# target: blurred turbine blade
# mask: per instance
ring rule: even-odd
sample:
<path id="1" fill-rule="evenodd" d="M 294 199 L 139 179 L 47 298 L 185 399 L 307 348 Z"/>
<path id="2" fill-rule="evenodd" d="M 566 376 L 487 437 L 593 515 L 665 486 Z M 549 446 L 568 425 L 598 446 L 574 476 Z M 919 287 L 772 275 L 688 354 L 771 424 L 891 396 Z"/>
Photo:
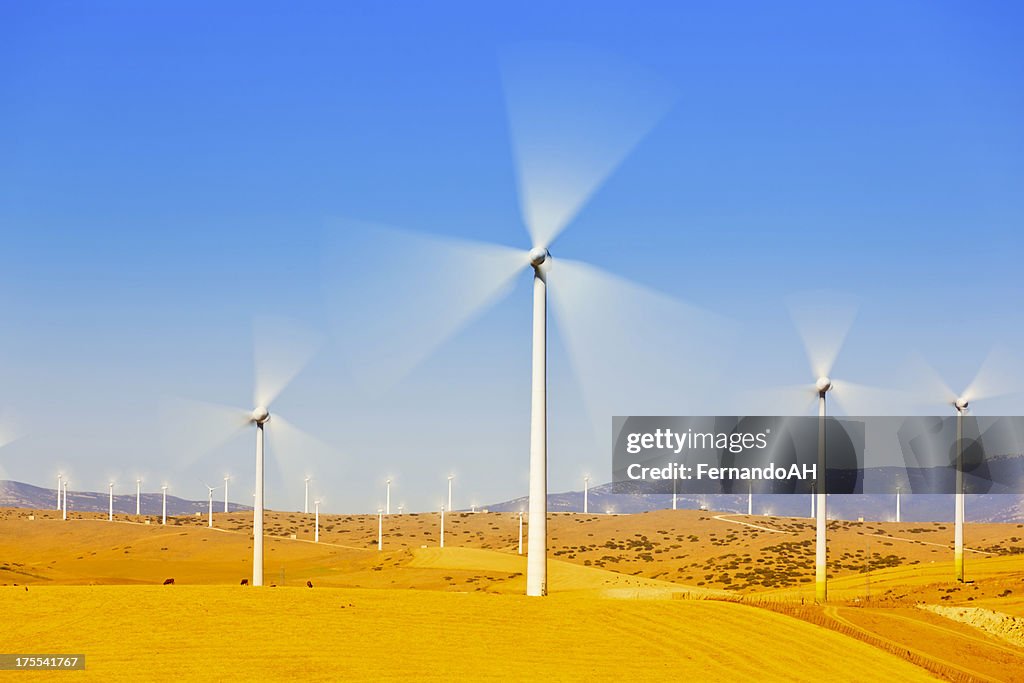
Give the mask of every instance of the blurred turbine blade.
<path id="1" fill-rule="evenodd" d="M 1024 392 L 1024 367 L 1020 358 L 1011 353 L 1005 346 L 997 345 L 990 352 L 983 362 L 974 378 L 962 395 L 970 401 L 997 397 Z"/>
<path id="2" fill-rule="evenodd" d="M 591 196 L 670 109 L 676 96 L 671 89 L 640 69 L 602 53 L 573 45 L 529 44 L 505 52 L 501 61 L 504 89 L 517 175 L 522 217 L 535 247 L 548 247 L 565 226 L 572 221 Z"/>
<path id="3" fill-rule="evenodd" d="M 549 290 L 560 334 L 583 393 L 583 398 L 602 445 L 610 439 L 611 416 L 618 415 L 702 414 L 709 409 L 709 397 L 724 365 L 734 337 L 734 326 L 723 318 L 598 269 L 578 262 L 554 260 L 548 273 Z"/>
<path id="4" fill-rule="evenodd" d="M 828 400 L 838 407 L 846 416 L 877 416 L 910 414 L 915 404 L 914 396 L 906 392 L 854 383 L 843 380 L 833 380 L 833 387 L 827 396 Z"/>
<path id="5" fill-rule="evenodd" d="M 21 421 L 13 416 L 10 411 L 4 410 L 0 415 L 0 448 L 3 448 L 25 437 L 25 430 Z"/>
<path id="6" fill-rule="evenodd" d="M 298 473 L 302 472 L 327 469 L 328 465 L 341 459 L 338 450 L 299 428 L 279 414 L 274 414 L 268 424 L 267 450 L 282 484 L 282 494 L 303 483 Z"/>
<path id="7" fill-rule="evenodd" d="M 932 410 L 941 406 L 945 412 L 958 397 L 956 392 L 942 377 L 939 372 L 918 353 L 913 353 L 905 365 L 907 377 L 905 383 L 909 388 L 908 393 L 915 398 L 920 405 Z"/>
<path id="8" fill-rule="evenodd" d="M 791 317 L 802 340 L 812 373 L 815 379 L 829 375 L 856 316 L 859 304 L 849 296 L 834 292 L 819 291 L 806 293 L 788 298 L 788 305 Z"/>
<path id="9" fill-rule="evenodd" d="M 371 391 L 382 392 L 394 386 L 428 356 L 509 291 L 517 275 L 529 265 L 526 251 L 500 246 L 349 222 L 337 225 L 338 237 L 327 256 L 327 294 L 342 351 L 358 383 Z"/>
<path id="10" fill-rule="evenodd" d="M 212 403 L 185 399 L 174 398 L 164 400 L 161 405 L 161 429 L 164 448 L 173 461 L 186 466 L 230 440 L 250 423 L 250 412 L 241 409 Z"/>
<path id="11" fill-rule="evenodd" d="M 306 366 L 323 343 L 322 336 L 287 318 L 260 316 L 255 319 L 253 325 L 254 361 L 255 369 L 254 406 L 268 407 L 287 386 Z"/>
<path id="12" fill-rule="evenodd" d="M 813 384 L 780 386 L 763 389 L 742 392 L 738 398 L 741 409 L 740 413 L 744 415 L 787 416 L 805 416 L 814 414 L 818 393 Z"/>

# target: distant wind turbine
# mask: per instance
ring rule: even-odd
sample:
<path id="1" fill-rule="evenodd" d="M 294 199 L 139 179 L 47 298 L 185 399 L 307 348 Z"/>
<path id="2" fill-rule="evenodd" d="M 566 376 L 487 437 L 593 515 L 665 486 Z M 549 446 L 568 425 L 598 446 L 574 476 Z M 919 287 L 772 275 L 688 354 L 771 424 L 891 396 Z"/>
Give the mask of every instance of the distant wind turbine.
<path id="1" fill-rule="evenodd" d="M 815 600 L 824 603 L 827 599 L 827 545 L 826 434 L 826 394 L 831 394 L 834 401 L 843 407 L 848 415 L 885 414 L 887 405 L 894 414 L 900 414 L 908 402 L 897 392 L 869 387 L 845 381 L 836 382 L 831 376 L 832 369 L 857 314 L 858 304 L 849 298 L 835 292 L 813 292 L 790 299 L 790 314 L 802 340 L 814 383 L 771 389 L 769 414 L 803 414 L 816 403 L 818 419 L 817 481 L 813 484 L 813 502 L 815 521 Z M 748 501 L 748 513 L 752 513 L 752 505 Z"/>
<path id="2" fill-rule="evenodd" d="M 137 478 L 136 482 L 137 486 L 136 507 L 136 514 L 138 517 L 141 513 L 141 478 Z"/>
<path id="3" fill-rule="evenodd" d="M 224 511 L 226 514 L 229 510 L 228 484 L 230 477 L 231 476 L 225 475 L 223 479 L 224 481 Z"/>
<path id="4" fill-rule="evenodd" d="M 445 516 L 445 507 L 443 504 L 440 509 L 440 548 L 444 548 Z"/>
<path id="5" fill-rule="evenodd" d="M 386 497 L 385 508 L 386 514 L 390 515 L 391 505 L 391 484 L 392 482 L 390 478 L 387 478 L 385 484 L 386 482 Z"/>
<path id="6" fill-rule="evenodd" d="M 589 485 L 590 479 L 589 475 L 585 475 L 584 478 L 583 513 L 587 515 L 589 508 L 588 503 Z"/>
<path id="7" fill-rule="evenodd" d="M 109 490 L 108 513 L 108 521 L 113 521 L 113 491 L 114 483 L 112 480 L 109 484 Z"/>
<path id="8" fill-rule="evenodd" d="M 59 472 L 58 476 L 57 497 L 57 510 L 61 510 L 61 493 L 63 474 Z"/>
<path id="9" fill-rule="evenodd" d="M 207 485 L 208 491 L 208 527 L 213 529 L 213 495 L 215 488 L 211 486 Z"/>
<path id="10" fill-rule="evenodd" d="M 309 487 L 310 477 L 306 476 L 304 480 L 305 487 L 304 498 L 304 513 L 308 515 L 309 499 Z"/>
<path id="11" fill-rule="evenodd" d="M 916 358 L 916 369 L 922 376 L 920 383 L 928 393 L 926 400 L 933 405 L 938 398 L 947 406 L 952 406 L 956 413 L 954 524 L 954 567 L 956 581 L 964 582 L 964 533 L 965 515 L 963 418 L 969 411 L 970 404 L 982 400 L 1017 394 L 1024 390 L 1024 366 L 1002 346 L 996 346 L 987 356 L 966 388 L 962 392 L 956 393 L 933 368 L 920 357 Z"/>
<path id="12" fill-rule="evenodd" d="M 454 475 L 448 475 L 447 479 L 448 483 L 448 507 L 449 511 L 453 510 L 452 503 L 452 486 Z"/>
<path id="13" fill-rule="evenodd" d="M 320 336 L 303 329 L 291 321 L 276 319 L 259 319 L 253 327 L 255 377 L 253 399 L 254 409 L 248 410 L 193 401 L 179 402 L 175 409 L 191 417 L 190 432 L 185 433 L 185 443 L 177 432 L 167 435 L 179 451 L 188 453 L 194 458 L 229 440 L 247 426 L 255 426 L 255 488 L 253 506 L 253 547 L 252 586 L 263 586 L 264 542 L 264 494 L 265 432 L 272 421 L 276 440 L 280 445 L 275 452 L 295 450 L 309 457 L 309 451 L 329 452 L 329 448 L 300 430 L 276 413 L 271 421 L 270 406 L 313 357 L 321 344 Z"/>
<path id="14" fill-rule="evenodd" d="M 166 526 L 167 506 L 167 485 L 161 485 L 162 493 L 162 515 L 161 524 Z"/>

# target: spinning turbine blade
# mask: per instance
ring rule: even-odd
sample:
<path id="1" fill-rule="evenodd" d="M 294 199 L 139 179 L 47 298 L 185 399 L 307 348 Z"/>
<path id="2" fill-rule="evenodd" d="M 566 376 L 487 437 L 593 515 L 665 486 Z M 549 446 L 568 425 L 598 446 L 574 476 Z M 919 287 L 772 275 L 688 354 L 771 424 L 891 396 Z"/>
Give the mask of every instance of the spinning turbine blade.
<path id="1" fill-rule="evenodd" d="M 740 413 L 746 415 L 806 416 L 812 413 L 818 398 L 818 393 L 813 384 L 794 385 L 773 387 L 767 389 L 748 391 L 743 391 L 739 397 L 741 409 Z"/>
<path id="2" fill-rule="evenodd" d="M 814 379 L 829 375 L 856 316 L 858 307 L 856 302 L 848 297 L 832 292 L 815 292 L 791 298 L 788 303 L 791 316 L 802 340 Z"/>
<path id="3" fill-rule="evenodd" d="M 254 320 L 253 332 L 255 373 L 254 406 L 268 407 L 292 380 L 303 370 L 322 344 L 322 338 L 316 333 L 306 329 L 294 321 L 283 318 L 260 317 Z"/>
<path id="4" fill-rule="evenodd" d="M 441 345 L 510 290 L 516 276 L 529 265 L 526 251 L 501 246 L 410 232 L 364 224 L 344 223 L 344 241 L 338 241 L 327 258 L 328 295 L 344 356 L 360 384 L 380 392 L 393 386 Z"/>
<path id="5" fill-rule="evenodd" d="M 530 44 L 507 52 L 502 58 L 502 74 L 517 173 L 522 217 L 535 247 L 548 247 L 602 184 L 671 107 L 675 97 L 669 88 L 640 70 L 601 53 L 570 45 Z"/>
<path id="6" fill-rule="evenodd" d="M 908 374 L 906 384 L 912 388 L 913 395 L 919 404 L 930 408 L 940 405 L 946 408 L 958 399 L 958 394 L 926 360 L 919 354 L 913 354 L 907 364 Z"/>
<path id="7" fill-rule="evenodd" d="M 610 427 L 612 415 L 691 414 L 708 410 L 707 396 L 722 368 L 733 336 L 733 326 L 724 319 L 660 293 L 578 262 L 554 260 L 547 275 L 559 332 L 569 353 L 571 363 L 581 386 L 588 411 L 602 438 Z"/>
<path id="8" fill-rule="evenodd" d="M 340 459 L 338 449 L 313 436 L 293 424 L 279 414 L 275 414 L 269 423 L 270 436 L 268 440 L 269 445 L 268 449 L 280 466 L 287 462 L 288 466 L 287 470 L 291 472 L 302 471 L 323 471 L 325 464 Z M 289 478 L 281 480 L 287 482 Z"/>
<path id="9" fill-rule="evenodd" d="M 963 393 L 963 397 L 971 401 L 1009 395 L 1024 391 L 1024 367 L 1019 358 L 1010 353 L 1008 349 L 1002 346 L 995 346 L 983 362 L 974 378 Z"/>
<path id="10" fill-rule="evenodd" d="M 833 380 L 832 389 L 829 394 L 832 405 L 840 408 L 842 412 L 850 416 L 902 415 L 909 412 L 914 403 L 913 397 L 910 393 L 863 385 L 842 380 Z"/>
<path id="11" fill-rule="evenodd" d="M 241 409 L 217 404 L 185 399 L 166 399 L 161 406 L 161 424 L 164 447 L 173 460 L 184 465 L 192 464 L 200 457 L 229 441 L 250 423 L 250 412 Z"/>

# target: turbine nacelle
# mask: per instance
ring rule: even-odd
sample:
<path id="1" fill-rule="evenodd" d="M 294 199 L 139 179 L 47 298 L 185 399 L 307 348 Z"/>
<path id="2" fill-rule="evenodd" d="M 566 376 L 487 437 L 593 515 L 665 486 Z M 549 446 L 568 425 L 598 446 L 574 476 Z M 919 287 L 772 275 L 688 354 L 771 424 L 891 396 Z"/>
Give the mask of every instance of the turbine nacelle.
<path id="1" fill-rule="evenodd" d="M 830 390 L 833 386 L 831 380 L 828 376 L 822 376 L 817 379 L 815 386 L 819 394 L 823 395 Z"/>
<path id="2" fill-rule="evenodd" d="M 251 421 L 259 425 L 263 425 L 270 420 L 270 414 L 266 407 L 260 406 L 253 410 L 250 417 Z"/>
<path id="3" fill-rule="evenodd" d="M 549 251 L 543 247 L 536 247 L 530 250 L 529 255 L 530 264 L 536 269 L 546 262 L 550 257 Z"/>
<path id="4" fill-rule="evenodd" d="M 953 403 L 954 408 L 959 412 L 964 412 L 968 408 L 969 402 L 966 397 L 958 397 Z"/>

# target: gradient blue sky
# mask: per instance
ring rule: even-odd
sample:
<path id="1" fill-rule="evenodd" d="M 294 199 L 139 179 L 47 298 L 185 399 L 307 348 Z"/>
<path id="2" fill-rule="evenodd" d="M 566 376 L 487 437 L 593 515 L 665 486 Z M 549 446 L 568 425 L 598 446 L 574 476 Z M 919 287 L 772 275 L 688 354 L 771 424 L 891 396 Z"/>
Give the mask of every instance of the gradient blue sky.
<path id="1" fill-rule="evenodd" d="M 60 466 L 79 488 L 101 489 L 109 477 L 169 481 L 176 495 L 198 498 L 227 470 L 251 488 L 251 433 L 188 466 L 177 463 L 160 448 L 159 404 L 163 396 L 183 396 L 246 406 L 252 392 L 251 322 L 260 313 L 283 314 L 328 331 L 322 252 L 339 238 L 331 219 L 355 217 L 427 232 L 528 247 L 519 208 L 498 55 L 509 46 L 534 41 L 568 41 L 607 51 L 656 74 L 679 92 L 676 105 L 595 194 L 558 241 L 557 250 L 737 320 L 744 351 L 731 362 L 730 383 L 762 388 L 806 380 L 806 364 L 784 302 L 791 294 L 822 288 L 853 294 L 863 306 L 836 370 L 859 382 L 887 385 L 909 354 L 917 349 L 956 385 L 965 385 L 994 343 L 1019 344 L 1024 186 L 1024 10 L 1018 2 L 662 3 L 605 8 L 597 3 L 222 3 L 6 2 L 0 5 L 0 387 L 0 407 L 22 421 L 27 436 L 0 452 L 7 477 L 49 485 Z M 447 471 L 457 471 L 457 506 L 524 495 L 528 446 L 529 278 L 524 275 L 508 297 L 469 326 L 384 397 L 363 398 L 346 386 L 347 370 L 331 342 L 281 399 L 278 410 L 338 451 L 312 471 L 329 511 L 374 509 L 382 498 L 373 483 L 395 475 L 395 501 L 423 509 L 442 502 Z M 605 447 L 584 446 L 582 398 L 555 332 L 552 342 L 551 490 L 578 488 L 584 470 L 603 481 L 610 469 Z M 300 506 L 302 471 L 267 484 L 270 505 Z M 708 398 L 709 412 L 729 407 L 725 390 Z M 1005 401 L 989 410 L 1020 411 L 1019 404 Z"/>

